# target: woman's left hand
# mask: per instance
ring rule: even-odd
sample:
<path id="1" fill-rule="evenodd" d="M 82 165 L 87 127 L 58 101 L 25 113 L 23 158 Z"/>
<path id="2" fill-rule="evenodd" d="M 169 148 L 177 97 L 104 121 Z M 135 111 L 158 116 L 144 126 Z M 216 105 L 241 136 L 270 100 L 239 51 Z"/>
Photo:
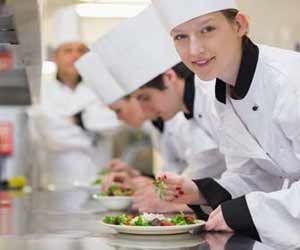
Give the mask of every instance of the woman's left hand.
<path id="1" fill-rule="evenodd" d="M 233 231 L 227 224 L 224 219 L 222 211 L 221 206 L 218 206 L 215 210 L 211 212 L 207 221 L 205 224 L 205 230 L 210 231 L 218 231 L 229 232 L 233 232 Z"/>

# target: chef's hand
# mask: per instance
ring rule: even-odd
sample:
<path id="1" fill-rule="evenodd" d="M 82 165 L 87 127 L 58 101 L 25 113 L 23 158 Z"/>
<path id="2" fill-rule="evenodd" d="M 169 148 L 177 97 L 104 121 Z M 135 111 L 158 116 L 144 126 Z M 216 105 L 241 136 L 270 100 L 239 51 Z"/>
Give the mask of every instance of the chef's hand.
<path id="1" fill-rule="evenodd" d="M 174 173 L 167 172 L 162 174 L 161 174 L 155 178 L 159 181 L 163 182 L 163 186 L 164 185 L 162 198 L 166 201 L 178 203 L 189 204 L 202 204 L 206 203 L 204 199 L 202 198 L 200 193 L 195 183 L 190 179 L 184 176 L 178 175 Z"/>
<path id="2" fill-rule="evenodd" d="M 143 190 L 139 190 L 134 196 L 132 208 L 133 210 L 137 210 L 140 213 L 146 212 L 159 213 L 165 213 L 166 204 L 166 201 L 160 200 L 154 192 L 153 187 L 149 187 L 149 189 Z"/>
<path id="3" fill-rule="evenodd" d="M 207 221 L 205 224 L 205 230 L 210 231 L 218 231 L 229 232 L 233 232 L 233 231 L 226 223 L 224 219 L 222 211 L 221 206 L 218 206 L 215 210 L 211 212 Z"/>
<path id="4" fill-rule="evenodd" d="M 132 209 L 136 210 L 140 213 L 146 212 L 157 213 L 163 213 L 184 212 L 192 212 L 185 204 L 181 204 L 171 203 L 160 199 L 158 194 L 155 191 L 154 187 L 152 183 L 146 185 L 142 188 L 136 190 L 133 197 L 133 202 Z"/>
<path id="5" fill-rule="evenodd" d="M 153 179 L 149 177 L 143 176 L 136 176 L 138 177 L 133 177 L 131 180 L 132 186 L 135 191 L 144 190 L 148 188 L 150 186 L 148 185 L 153 185 L 152 182 L 153 184 Z"/>
<path id="6" fill-rule="evenodd" d="M 113 172 L 120 172 L 122 171 L 129 172 L 127 173 L 133 177 L 141 175 L 140 174 L 140 172 L 127 164 L 118 159 L 114 159 L 109 162 L 108 163 L 108 169 Z"/>
<path id="7" fill-rule="evenodd" d="M 122 188 L 130 188 L 131 190 L 132 186 L 133 186 L 131 181 L 132 177 L 126 172 L 111 172 L 107 174 L 103 177 L 103 178 L 101 186 L 101 190 L 104 192 L 106 192 L 111 185 L 114 184 Z"/>
<path id="8" fill-rule="evenodd" d="M 141 213 L 142 212 L 157 212 L 154 210 L 156 209 L 152 207 L 156 205 L 155 204 L 156 194 L 155 195 L 153 184 L 150 183 L 150 184 L 142 186 L 141 186 L 136 190 L 134 194 L 133 199 L 132 209 L 135 210 L 136 210 Z"/>
<path id="9" fill-rule="evenodd" d="M 124 171 L 120 172 L 111 172 L 105 175 L 102 181 L 101 187 L 102 191 L 107 191 L 109 187 L 113 184 L 114 184 L 122 188 L 129 188 L 133 190 L 137 190 L 148 184 L 152 184 L 153 180 L 153 179 L 146 177 L 142 176 L 132 177 L 127 171 Z"/>

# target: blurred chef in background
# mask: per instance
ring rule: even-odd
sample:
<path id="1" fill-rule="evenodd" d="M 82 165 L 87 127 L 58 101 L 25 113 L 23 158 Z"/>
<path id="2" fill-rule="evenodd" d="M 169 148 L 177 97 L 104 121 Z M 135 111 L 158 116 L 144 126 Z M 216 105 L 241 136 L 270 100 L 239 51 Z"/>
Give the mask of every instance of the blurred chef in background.
<path id="1" fill-rule="evenodd" d="M 106 108 L 86 85 L 85 83 L 81 81 L 81 77 L 73 65 L 75 61 L 88 51 L 87 47 L 81 40 L 79 26 L 79 18 L 73 6 L 57 10 L 53 17 L 53 60 L 57 66 L 57 70 L 56 79 L 42 83 L 41 104 L 34 116 L 34 123 L 40 140 L 40 144 L 44 152 L 44 164 L 41 171 L 41 185 L 49 189 L 61 189 L 77 186 L 90 186 L 91 182 L 96 178 L 98 172 L 112 156 L 112 135 L 118 129 L 119 124 L 113 112 Z"/>
<path id="2" fill-rule="evenodd" d="M 147 115 L 147 112 L 143 112 L 137 100 L 129 95 L 119 86 L 114 78 L 107 70 L 100 57 L 96 53 L 89 51 L 82 57 L 76 61 L 75 66 L 80 74 L 103 103 L 107 105 L 112 110 L 115 112 L 119 120 L 131 127 L 137 129 L 141 128 L 150 134 L 152 139 L 152 144 L 156 145 L 159 136 L 155 128 L 146 121 L 152 118 Z M 152 183 L 152 179 L 147 177 L 143 177 L 141 172 L 137 169 L 118 159 L 114 159 L 105 164 L 109 173 L 104 184 L 102 181 L 102 186 L 105 190 L 110 186 L 115 178 L 120 178 L 133 179 L 138 177 L 140 185 L 145 185 L 150 182 Z M 99 74 L 101 75 L 101 79 L 98 78 Z"/>

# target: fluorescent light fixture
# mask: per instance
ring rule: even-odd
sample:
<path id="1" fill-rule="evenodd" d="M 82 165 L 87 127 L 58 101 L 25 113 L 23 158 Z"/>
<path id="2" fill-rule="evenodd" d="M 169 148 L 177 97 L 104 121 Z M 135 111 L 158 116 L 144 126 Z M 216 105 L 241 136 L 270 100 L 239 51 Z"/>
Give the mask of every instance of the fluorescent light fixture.
<path id="1" fill-rule="evenodd" d="M 135 16 L 143 10 L 150 4 L 148 3 L 87 3 L 83 4 L 80 4 L 76 5 L 76 10 L 79 16 L 83 17 L 100 18 L 129 18 Z"/>
<path id="2" fill-rule="evenodd" d="M 150 4 L 151 0 L 80 0 L 80 2 L 84 2 L 97 3 L 126 3 L 130 4 L 139 3 L 146 3 Z"/>
<path id="3" fill-rule="evenodd" d="M 56 66 L 54 62 L 50 61 L 43 61 L 42 70 L 42 74 L 47 75 L 48 75 L 52 74 L 56 72 Z"/>

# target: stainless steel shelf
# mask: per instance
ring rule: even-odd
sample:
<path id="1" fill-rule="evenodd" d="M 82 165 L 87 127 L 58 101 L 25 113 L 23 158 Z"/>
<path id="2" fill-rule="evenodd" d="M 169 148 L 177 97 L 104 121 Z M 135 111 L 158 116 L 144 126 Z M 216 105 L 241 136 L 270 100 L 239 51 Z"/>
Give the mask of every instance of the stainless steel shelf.
<path id="1" fill-rule="evenodd" d="M 32 102 L 34 103 L 38 102 L 40 97 L 41 75 L 42 61 L 41 50 L 41 19 L 39 1 L 37 0 L 11 0 L 12 4 L 14 16 L 14 20 L 18 38 L 20 43 L 21 55 L 27 75 Z"/>
<path id="2" fill-rule="evenodd" d="M 0 90 L 0 105 L 5 106 L 19 106 L 30 105 L 31 103 L 30 93 L 28 88 L 27 87 L 23 87 L 17 86 L 19 87 L 13 86 L 14 87 L 8 86 L 10 87 L 1 87 Z"/>
<path id="3" fill-rule="evenodd" d="M 0 16 L 0 30 L 3 31 L 15 30 L 15 28 L 13 22 L 13 18 L 10 14 L 9 16 Z"/>
<path id="4" fill-rule="evenodd" d="M 13 69 L 8 72 L 0 72 L 0 105 L 5 105 L 9 104 L 16 105 L 27 105 L 33 102 L 35 103 L 39 101 L 41 81 L 41 69 L 42 65 L 41 50 L 40 8 L 38 0 L 10 0 L 8 6 L 2 6 L 2 9 L 5 9 L 5 14 L 0 17 L 0 44 L 9 44 L 16 45 L 19 52 L 17 60 L 22 63 L 21 64 L 22 69 Z"/>
<path id="5" fill-rule="evenodd" d="M 10 14 L 0 15 L 0 44 L 3 43 L 14 44 L 18 44 L 18 40 L 17 35 L 15 28 L 13 17 L 12 13 Z M 10 9 L 8 8 L 7 8 L 8 10 Z"/>
<path id="6" fill-rule="evenodd" d="M 7 71 L 0 72 L 0 88 L 7 87 L 27 87 L 27 81 L 28 81 L 25 69 L 13 69 L 15 70 Z"/>
<path id="7" fill-rule="evenodd" d="M 14 30 L 10 30 L 8 31 L 0 31 L 0 43 L 19 44 L 18 43 L 18 41 L 16 32 Z"/>
<path id="8" fill-rule="evenodd" d="M 0 72 L 0 105 L 30 105 L 31 103 L 30 92 L 28 86 L 28 82 L 27 75 L 25 69 L 16 69 L 10 71 L 4 72 Z"/>

